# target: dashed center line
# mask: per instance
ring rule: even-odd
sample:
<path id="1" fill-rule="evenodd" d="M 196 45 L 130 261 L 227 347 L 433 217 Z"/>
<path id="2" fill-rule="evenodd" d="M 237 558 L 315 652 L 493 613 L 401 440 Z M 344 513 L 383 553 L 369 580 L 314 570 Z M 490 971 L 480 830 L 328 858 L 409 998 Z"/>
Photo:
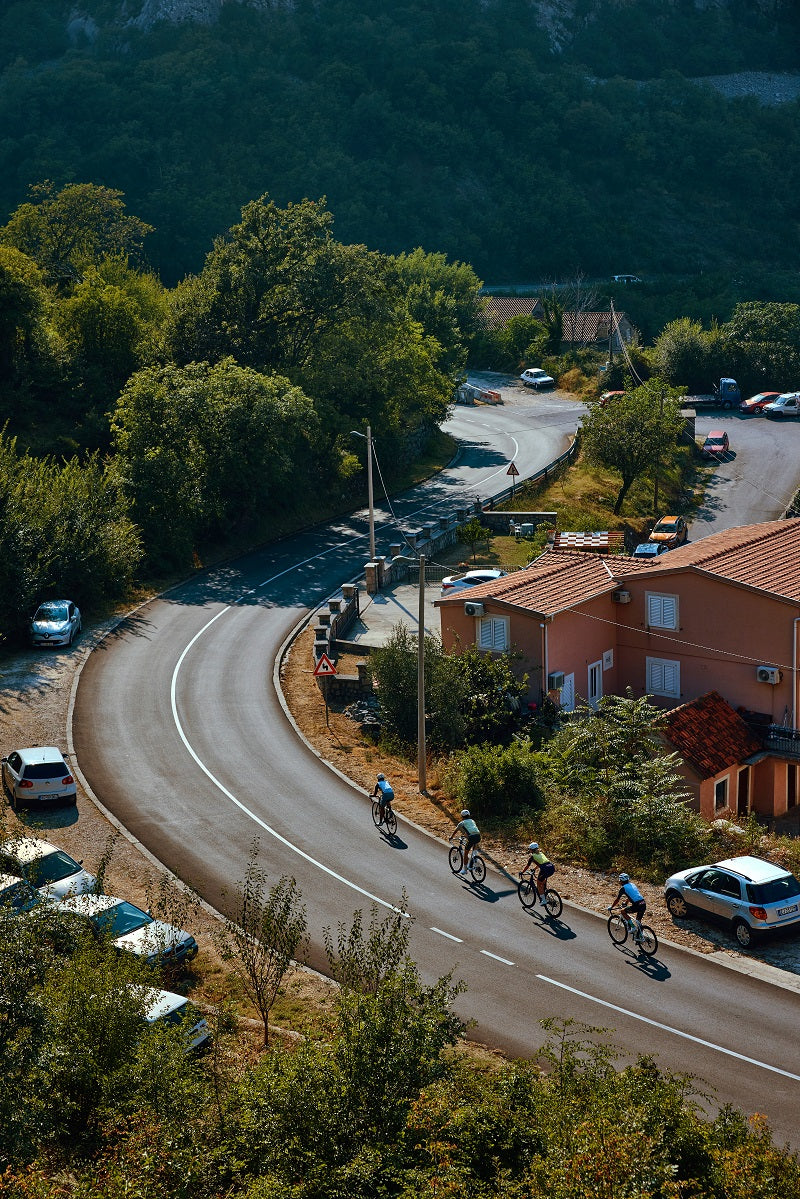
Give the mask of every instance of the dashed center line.
<path id="1" fill-rule="evenodd" d="M 515 966 L 514 962 L 499 956 L 489 951 L 483 949 L 479 951 L 482 954 L 509 966 Z"/>
<path id="2" fill-rule="evenodd" d="M 462 939 L 432 925 L 430 930 L 455 942 L 463 943 Z"/>

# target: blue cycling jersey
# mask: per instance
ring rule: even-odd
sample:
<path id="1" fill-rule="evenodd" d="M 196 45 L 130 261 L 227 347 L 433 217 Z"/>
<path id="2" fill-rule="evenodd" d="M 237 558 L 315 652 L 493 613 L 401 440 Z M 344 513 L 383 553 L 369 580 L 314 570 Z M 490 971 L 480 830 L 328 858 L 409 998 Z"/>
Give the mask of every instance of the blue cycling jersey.
<path id="1" fill-rule="evenodd" d="M 633 882 L 627 882 L 622 887 L 622 889 L 631 903 L 636 903 L 643 902 L 644 898 Z"/>
<path id="2" fill-rule="evenodd" d="M 394 793 L 390 784 L 385 780 L 378 780 L 376 787 L 381 791 L 381 798 L 384 802 L 391 801 L 394 797 Z"/>

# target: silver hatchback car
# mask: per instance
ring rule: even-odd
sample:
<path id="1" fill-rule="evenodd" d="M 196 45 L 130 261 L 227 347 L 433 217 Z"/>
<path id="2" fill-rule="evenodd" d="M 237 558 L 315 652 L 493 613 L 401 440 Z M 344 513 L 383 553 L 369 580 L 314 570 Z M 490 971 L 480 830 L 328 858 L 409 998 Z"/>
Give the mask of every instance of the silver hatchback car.
<path id="1" fill-rule="evenodd" d="M 64 599 L 49 601 L 41 604 L 32 618 L 30 629 L 31 640 L 34 646 L 71 646 L 74 639 L 82 630 L 81 613 L 73 601 Z"/>
<path id="2" fill-rule="evenodd" d="M 55 747 L 30 747 L 10 752 L 1 762 L 2 786 L 12 808 L 16 809 L 21 806 L 37 806 L 47 803 L 63 805 L 75 805 L 77 801 L 77 787 L 60 750 Z"/>
<path id="3" fill-rule="evenodd" d="M 72 895 L 95 891 L 98 880 L 82 867 L 82 863 L 52 843 L 38 837 L 19 837 L 0 844 L 0 867 L 6 867 L 16 874 L 22 877 L 45 899 L 62 899 Z"/>
<path id="4" fill-rule="evenodd" d="M 708 865 L 680 871 L 669 878 L 665 884 L 665 902 L 672 916 L 679 919 L 689 916 L 697 916 L 731 925 L 739 946 L 749 948 L 760 935 L 794 925 L 800 929 L 800 882 L 784 868 L 754 856 L 739 856 Z"/>

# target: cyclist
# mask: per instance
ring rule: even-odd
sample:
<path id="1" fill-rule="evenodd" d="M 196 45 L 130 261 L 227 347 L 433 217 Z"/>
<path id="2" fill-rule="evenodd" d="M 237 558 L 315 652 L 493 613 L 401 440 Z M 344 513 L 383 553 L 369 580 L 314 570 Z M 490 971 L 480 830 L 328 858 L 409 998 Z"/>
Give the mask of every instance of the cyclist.
<path id="1" fill-rule="evenodd" d="M 623 915 L 631 914 L 635 919 L 637 928 L 634 934 L 634 940 L 640 940 L 642 919 L 646 910 L 646 901 L 637 887 L 630 879 L 629 875 L 623 872 L 619 876 L 620 889 L 609 910 L 613 910 L 618 904 L 622 903 L 622 911 Z"/>
<path id="2" fill-rule="evenodd" d="M 379 773 L 371 797 L 377 798 L 381 811 L 381 820 L 385 819 L 387 807 L 391 811 L 391 804 L 394 797 L 394 791 L 383 773 Z"/>
<path id="3" fill-rule="evenodd" d="M 528 861 L 522 871 L 521 876 L 529 870 L 536 871 L 533 875 L 536 883 L 540 904 L 545 905 L 546 880 L 555 873 L 555 867 L 540 848 L 537 842 L 531 842 L 528 847 L 530 855 Z"/>
<path id="4" fill-rule="evenodd" d="M 473 848 L 480 842 L 481 836 L 477 825 L 470 815 L 469 810 L 465 809 L 461 811 L 461 819 L 453 831 L 450 840 L 451 844 L 457 833 L 462 829 L 468 840 L 463 853 L 463 865 L 459 875 L 466 876 L 468 872 L 470 859 Z"/>

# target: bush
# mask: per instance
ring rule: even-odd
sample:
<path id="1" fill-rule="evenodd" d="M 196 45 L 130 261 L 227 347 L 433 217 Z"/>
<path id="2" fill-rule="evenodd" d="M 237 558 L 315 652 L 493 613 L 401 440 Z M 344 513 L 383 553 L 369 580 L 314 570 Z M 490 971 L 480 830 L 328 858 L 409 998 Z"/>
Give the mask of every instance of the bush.
<path id="1" fill-rule="evenodd" d="M 541 810 L 544 800 L 538 779 L 537 757 L 526 744 L 515 742 L 506 747 L 486 744 L 471 746 L 453 756 L 444 774 L 444 787 L 464 805 L 469 808 L 475 819 L 506 819 Z"/>

